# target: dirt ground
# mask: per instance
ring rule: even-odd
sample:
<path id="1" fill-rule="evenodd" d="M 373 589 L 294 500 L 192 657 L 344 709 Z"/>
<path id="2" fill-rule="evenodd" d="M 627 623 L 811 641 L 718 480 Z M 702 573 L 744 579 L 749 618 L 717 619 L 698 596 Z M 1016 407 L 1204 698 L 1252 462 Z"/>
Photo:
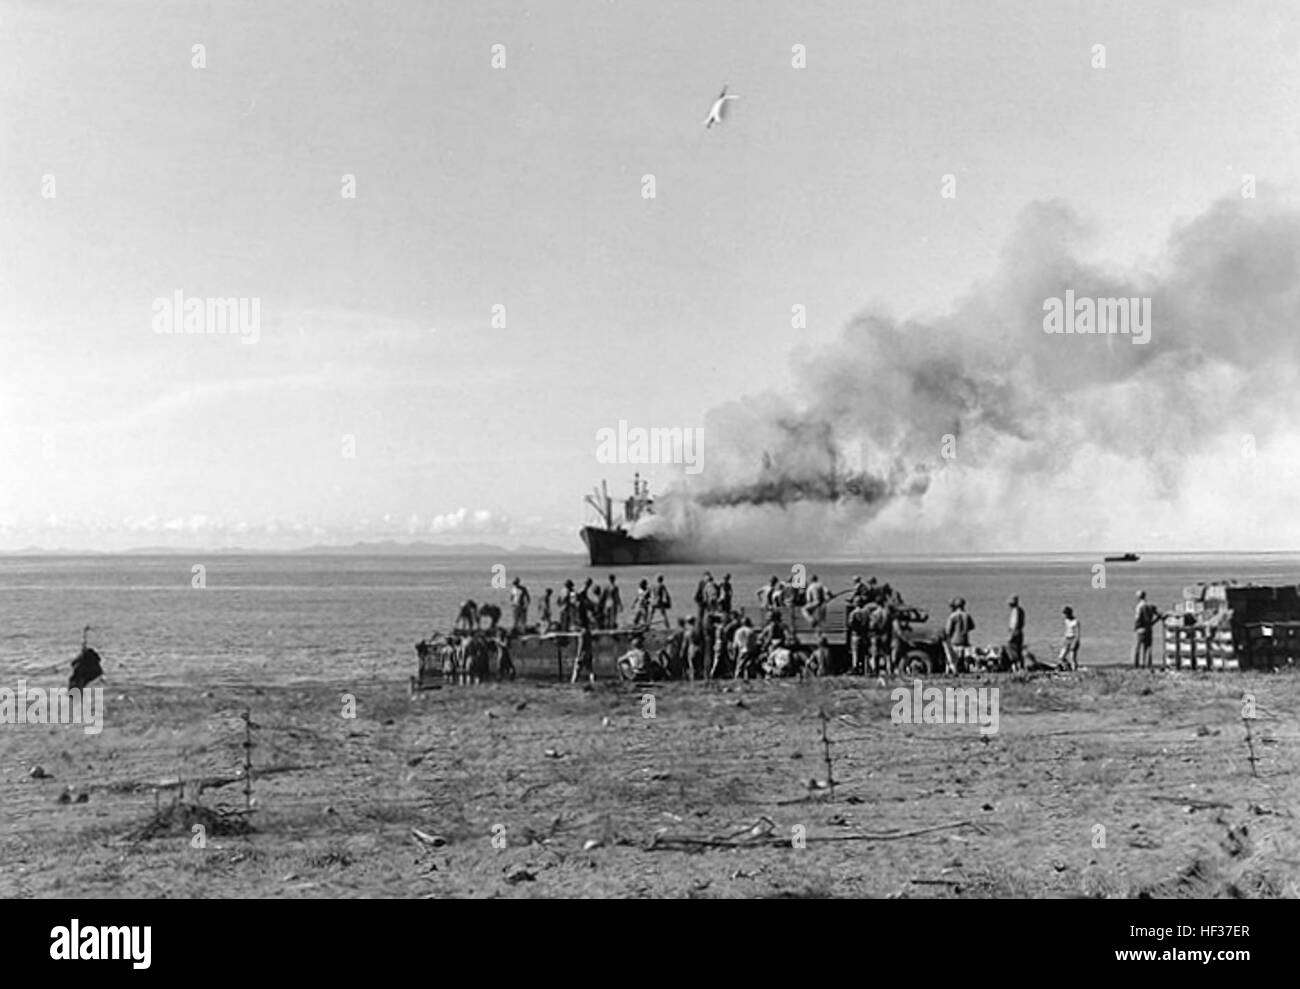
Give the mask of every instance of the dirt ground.
<path id="1" fill-rule="evenodd" d="M 1300 894 L 1300 836 L 1296 831 L 1299 678 L 1294 676 L 1110 671 L 963 679 L 963 685 L 999 687 L 999 732 L 985 737 L 972 725 L 894 725 L 889 685 L 852 678 L 775 682 L 579 687 L 531 682 L 436 689 L 410 698 L 405 682 L 252 689 L 107 686 L 105 730 L 90 737 L 78 726 L 0 726 L 0 896 L 264 897 L 605 896 L 696 897 L 811 896 L 930 897 L 1028 896 L 1293 897 Z M 246 705 L 255 724 L 253 812 L 243 816 L 243 720 Z M 1248 725 L 1241 718 L 1243 693 L 1253 694 L 1259 717 Z M 825 722 L 835 787 L 827 787 Z M 345 694 L 355 696 L 355 717 L 347 717 Z"/>

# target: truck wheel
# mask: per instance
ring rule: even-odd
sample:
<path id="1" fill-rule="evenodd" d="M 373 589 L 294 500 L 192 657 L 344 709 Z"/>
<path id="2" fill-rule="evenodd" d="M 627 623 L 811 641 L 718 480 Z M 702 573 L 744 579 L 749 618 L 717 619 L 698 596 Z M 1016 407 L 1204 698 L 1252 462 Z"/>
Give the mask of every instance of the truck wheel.
<path id="1" fill-rule="evenodd" d="M 911 650 L 904 656 L 903 668 L 906 673 L 913 676 L 919 676 L 930 675 L 933 671 L 931 657 L 925 652 L 920 650 Z"/>

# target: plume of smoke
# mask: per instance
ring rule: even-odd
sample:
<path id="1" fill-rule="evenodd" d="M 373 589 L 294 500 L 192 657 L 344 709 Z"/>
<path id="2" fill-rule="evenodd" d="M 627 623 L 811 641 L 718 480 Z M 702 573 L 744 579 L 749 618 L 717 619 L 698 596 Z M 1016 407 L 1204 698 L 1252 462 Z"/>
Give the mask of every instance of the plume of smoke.
<path id="1" fill-rule="evenodd" d="M 1256 200 L 1226 199 L 1172 232 L 1163 258 L 1147 270 L 1124 270 L 1082 259 L 1091 231 L 1060 201 L 1027 207 L 993 277 L 937 318 L 898 320 L 870 308 L 848 324 L 835 344 L 796 358 L 797 400 L 769 393 L 729 402 L 705 417 L 711 453 L 703 474 L 683 480 L 672 496 L 671 524 L 704 547 L 748 555 L 878 549 L 976 550 L 1076 549 L 1131 545 L 1238 549 L 1276 545 L 1282 529 L 1275 511 L 1295 489 L 1282 470 L 1261 471 L 1261 464 L 1292 463 L 1300 344 L 1300 212 L 1269 195 Z M 1067 335 L 1044 333 L 1044 302 L 1071 290 L 1077 298 L 1151 299 L 1151 341 L 1138 345 L 1127 334 Z M 1243 462 L 1245 436 L 1273 458 Z M 1234 488 L 1224 479 L 1244 472 L 1266 483 Z M 1267 523 L 1242 525 L 1251 509 L 1273 515 Z M 1300 540 L 1300 524 L 1292 524 L 1287 539 Z"/>

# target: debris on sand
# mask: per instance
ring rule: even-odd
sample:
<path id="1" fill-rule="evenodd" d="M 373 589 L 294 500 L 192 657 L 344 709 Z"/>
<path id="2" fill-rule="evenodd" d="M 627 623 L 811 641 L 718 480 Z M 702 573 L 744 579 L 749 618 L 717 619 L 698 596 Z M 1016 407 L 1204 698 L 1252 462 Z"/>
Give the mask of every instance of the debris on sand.
<path id="1" fill-rule="evenodd" d="M 791 848 L 796 847 L 789 837 L 779 833 L 769 818 L 763 817 L 752 827 L 725 837 L 709 837 L 670 835 L 661 830 L 655 833 L 646 847 L 648 851 L 672 850 L 681 851 L 702 851 L 708 848 L 730 848 L 760 846 L 778 848 Z M 973 821 L 963 820 L 911 830 L 874 833 L 856 833 L 837 835 L 807 835 L 804 842 L 885 841 L 905 839 L 934 833 L 940 831 L 965 827 L 980 829 Z"/>
<path id="2" fill-rule="evenodd" d="M 48 779 L 53 778 L 51 774 L 46 771 L 41 765 L 35 765 L 29 770 L 28 775 L 30 778 L 37 779 Z"/>
<path id="3" fill-rule="evenodd" d="M 1181 804 L 1185 813 L 1191 813 L 1197 810 L 1216 809 L 1231 809 L 1233 805 L 1220 801 L 1206 800 L 1194 798 L 1155 794 L 1150 797 L 1154 800 Z"/>
<path id="4" fill-rule="evenodd" d="M 1273 815 L 1289 817 L 1293 816 L 1290 812 L 1283 810 L 1276 810 L 1268 805 L 1256 803 L 1251 803 L 1248 807 L 1249 812 L 1258 816 Z"/>
<path id="5" fill-rule="evenodd" d="M 440 835 L 436 835 L 430 834 L 413 827 L 411 830 L 414 837 L 421 842 L 432 847 L 441 847 L 447 845 L 447 840 Z"/>
<path id="6" fill-rule="evenodd" d="M 528 881 L 536 881 L 536 874 L 522 866 L 514 869 L 505 876 L 505 881 L 512 884 Z"/>

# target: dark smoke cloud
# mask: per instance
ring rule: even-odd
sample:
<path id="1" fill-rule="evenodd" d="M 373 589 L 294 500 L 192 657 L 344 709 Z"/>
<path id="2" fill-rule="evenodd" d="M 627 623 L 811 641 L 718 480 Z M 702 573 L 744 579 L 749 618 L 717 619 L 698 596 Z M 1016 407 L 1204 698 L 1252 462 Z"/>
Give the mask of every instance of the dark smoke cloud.
<path id="1" fill-rule="evenodd" d="M 1254 200 L 1226 199 L 1172 232 L 1164 257 L 1148 270 L 1125 270 L 1083 259 L 1092 231 L 1060 201 L 1027 207 L 994 275 L 940 318 L 897 320 L 870 308 L 850 322 L 833 345 L 795 357 L 795 395 L 761 394 L 722 405 L 706 417 L 707 450 L 703 474 L 685 479 L 668 500 L 668 519 L 707 545 L 760 555 L 797 544 L 805 551 L 908 547 L 934 550 L 1080 548 L 1138 544 L 1240 548 L 1252 538 L 1240 524 L 1242 505 L 1266 512 L 1279 495 L 1277 470 L 1270 489 L 1236 490 L 1224 481 L 1260 467 L 1242 460 L 1243 436 L 1274 452 L 1292 450 L 1300 345 L 1300 213 L 1274 196 Z M 1043 332 L 1044 301 L 1069 289 L 1079 298 L 1146 297 L 1152 299 L 1152 337 L 1144 346 L 1123 335 L 1054 335 Z"/>
<path id="2" fill-rule="evenodd" d="M 704 489 L 696 497 L 696 502 L 703 507 L 717 507 L 747 505 L 778 505 L 784 507 L 799 501 L 834 502 L 842 500 L 874 503 L 894 493 L 885 479 L 844 467 L 835 442 L 834 428 L 829 420 L 780 417 L 773 422 L 777 439 L 772 450 L 764 450 L 758 476 L 750 482 Z"/>

